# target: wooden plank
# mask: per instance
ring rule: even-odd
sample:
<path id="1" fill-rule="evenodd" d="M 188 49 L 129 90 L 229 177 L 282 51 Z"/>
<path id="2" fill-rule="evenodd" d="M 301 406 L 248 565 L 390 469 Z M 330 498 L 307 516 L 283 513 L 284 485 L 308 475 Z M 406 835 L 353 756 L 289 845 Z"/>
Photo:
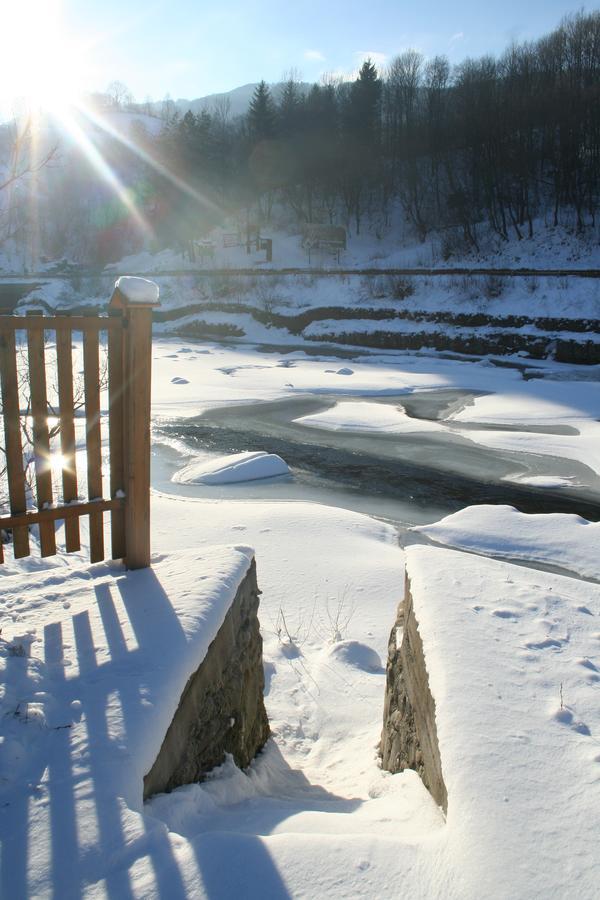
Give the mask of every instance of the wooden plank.
<path id="1" fill-rule="evenodd" d="M 30 328 L 28 322 L 28 355 L 30 387 L 36 481 L 36 493 L 38 510 L 50 505 L 53 501 L 52 478 L 50 459 L 50 445 L 47 419 L 48 412 L 45 363 L 44 330 L 35 326 Z M 56 553 L 55 527 L 53 522 L 40 522 L 41 556 L 45 557 Z"/>
<path id="2" fill-rule="evenodd" d="M 13 515 L 25 513 L 27 507 L 26 500 L 25 474 L 23 461 L 16 353 L 15 338 L 14 332 L 0 336 L 0 376 L 5 438 L 5 447 L 10 508 Z M 27 527 L 15 527 L 13 533 L 13 549 L 15 558 L 27 557 L 30 552 L 29 537 Z"/>
<path id="3" fill-rule="evenodd" d="M 0 332 L 24 330 L 35 328 L 57 331 L 67 330 L 87 333 L 93 332 L 117 330 L 120 326 L 113 317 L 71 316 L 62 315 L 52 316 L 45 316 L 37 314 L 25 316 L 0 316 Z"/>
<path id="4" fill-rule="evenodd" d="M 98 332 L 84 332 L 84 387 L 85 403 L 88 499 L 92 501 L 102 497 L 102 469 L 100 413 L 99 354 Z M 103 512 L 90 512 L 90 554 L 91 562 L 97 562 L 104 559 Z"/>
<path id="5" fill-rule="evenodd" d="M 126 501 L 122 498 L 107 500 L 101 500 L 74 504 L 42 510 L 33 510 L 22 514 L 0 517 L 0 528 L 5 529 L 26 526 L 43 523 L 51 523 L 62 520 L 66 521 L 94 513 L 119 510 L 124 507 Z"/>
<path id="6" fill-rule="evenodd" d="M 123 365 L 123 337 L 122 316 L 118 317 L 120 328 L 109 331 L 108 338 L 109 415 L 110 479 L 110 497 L 115 498 L 118 492 L 125 493 L 124 454 L 124 388 Z M 111 547 L 113 559 L 125 558 L 126 553 L 125 515 L 123 509 L 111 513 Z"/>
<path id="7" fill-rule="evenodd" d="M 152 363 L 151 348 L 152 308 L 146 307 L 131 307 L 129 309 L 129 325 L 126 330 L 125 395 L 126 459 L 126 510 L 125 514 L 127 546 L 126 563 L 129 569 L 143 568 L 150 565 L 150 429 L 151 367 Z"/>
<path id="8" fill-rule="evenodd" d="M 62 457 L 62 476 L 63 500 L 66 505 L 77 500 L 78 494 L 76 463 L 76 446 L 74 420 L 73 373 L 72 356 L 72 335 L 70 330 L 65 329 L 57 332 L 56 342 L 61 453 Z M 79 522 L 77 516 L 65 520 L 65 539 L 67 552 L 80 550 L 80 541 Z"/>

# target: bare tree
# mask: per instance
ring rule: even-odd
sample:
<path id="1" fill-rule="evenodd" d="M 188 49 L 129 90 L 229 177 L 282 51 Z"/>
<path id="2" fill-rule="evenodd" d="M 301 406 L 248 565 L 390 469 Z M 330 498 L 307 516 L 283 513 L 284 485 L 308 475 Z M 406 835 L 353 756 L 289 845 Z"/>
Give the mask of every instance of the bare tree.
<path id="1" fill-rule="evenodd" d="M 133 103 L 133 95 L 126 85 L 122 81 L 114 80 L 107 85 L 106 93 L 112 106 L 118 109 L 125 109 Z"/>

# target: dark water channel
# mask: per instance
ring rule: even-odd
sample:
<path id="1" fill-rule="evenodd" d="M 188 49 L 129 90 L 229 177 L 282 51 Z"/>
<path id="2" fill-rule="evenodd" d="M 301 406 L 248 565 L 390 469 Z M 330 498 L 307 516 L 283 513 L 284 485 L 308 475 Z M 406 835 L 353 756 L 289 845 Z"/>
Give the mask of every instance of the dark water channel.
<path id="1" fill-rule="evenodd" d="M 299 398 L 209 411 L 197 418 L 162 424 L 157 430 L 153 459 L 153 483 L 159 489 L 194 496 L 236 499 L 303 499 L 349 508 L 390 520 L 401 526 L 432 521 L 470 504 L 509 504 L 527 513 L 575 513 L 594 521 L 600 520 L 600 479 L 589 468 L 574 461 L 533 454 L 513 453 L 481 447 L 461 435 L 474 426 L 466 425 L 433 433 L 383 434 L 331 431 L 299 425 L 292 420 L 324 410 L 343 397 L 306 396 Z M 249 450 L 263 450 L 280 455 L 292 469 L 293 476 L 233 485 L 210 486 L 170 483 L 173 472 L 191 460 L 167 445 L 171 442 L 182 442 L 189 450 L 217 456 Z M 368 401 L 403 406 L 408 415 L 418 419 L 441 420 L 451 411 L 471 402 L 474 393 L 462 391 L 432 391 Z M 569 477 L 573 482 L 569 486 L 551 489 L 513 483 L 504 478 L 536 475 Z M 571 428 L 527 428 L 522 430 L 552 433 L 570 433 Z"/>

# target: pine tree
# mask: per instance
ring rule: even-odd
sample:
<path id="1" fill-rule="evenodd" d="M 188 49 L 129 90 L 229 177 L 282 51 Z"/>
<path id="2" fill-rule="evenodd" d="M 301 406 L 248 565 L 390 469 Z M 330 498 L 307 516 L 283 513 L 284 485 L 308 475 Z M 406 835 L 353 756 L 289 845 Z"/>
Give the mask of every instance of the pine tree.
<path id="1" fill-rule="evenodd" d="M 275 128 L 276 112 L 269 88 L 263 79 L 256 87 L 249 107 L 248 116 L 248 125 L 250 134 L 252 138 L 256 142 L 269 139 L 273 137 L 275 133 Z"/>
<path id="2" fill-rule="evenodd" d="M 303 101 L 297 82 L 291 78 L 285 83 L 278 109 L 279 132 L 283 138 L 292 138 L 296 136 L 301 127 L 301 121 Z"/>
<path id="3" fill-rule="evenodd" d="M 368 58 L 361 67 L 358 77 L 352 85 L 350 97 L 350 127 L 355 137 L 359 139 L 362 144 L 372 146 L 378 144 L 379 140 L 381 123 L 381 84 L 375 65 Z"/>

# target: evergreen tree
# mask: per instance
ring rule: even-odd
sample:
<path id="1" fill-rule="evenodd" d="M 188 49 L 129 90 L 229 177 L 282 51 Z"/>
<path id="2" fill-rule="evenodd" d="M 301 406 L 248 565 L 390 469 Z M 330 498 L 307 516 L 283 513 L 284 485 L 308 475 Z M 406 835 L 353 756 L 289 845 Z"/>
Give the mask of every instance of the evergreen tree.
<path id="1" fill-rule="evenodd" d="M 303 99 L 299 89 L 298 84 L 293 78 L 289 78 L 285 83 L 278 109 L 278 114 L 279 132 L 282 137 L 287 138 L 292 138 L 296 136 L 300 130 L 302 123 Z"/>
<path id="2" fill-rule="evenodd" d="M 248 126 L 251 138 L 256 142 L 273 138 L 275 131 L 276 112 L 270 91 L 265 81 L 263 79 L 256 87 L 249 107 L 248 116 Z"/>

